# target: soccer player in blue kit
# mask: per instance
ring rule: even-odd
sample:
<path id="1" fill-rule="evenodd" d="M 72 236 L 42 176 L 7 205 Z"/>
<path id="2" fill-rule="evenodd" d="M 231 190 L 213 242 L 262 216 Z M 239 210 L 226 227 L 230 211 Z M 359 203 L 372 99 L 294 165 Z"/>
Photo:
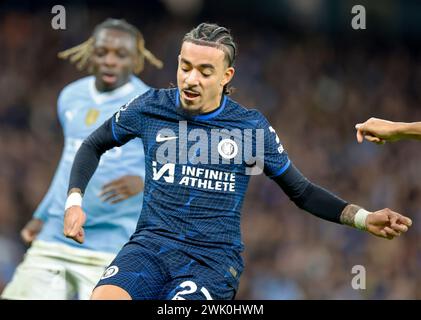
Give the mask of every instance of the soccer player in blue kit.
<path id="1" fill-rule="evenodd" d="M 177 89 L 152 89 L 128 103 L 84 141 L 75 158 L 71 174 L 64 220 L 64 235 L 82 243 L 85 237 L 84 225 L 86 218 L 82 204 L 86 186 L 91 178 L 103 153 L 110 148 L 124 145 L 138 136 L 144 142 L 146 174 L 143 208 L 135 232 L 104 273 L 93 292 L 92 299 L 234 299 L 243 267 L 241 255 L 243 248 L 240 231 L 240 212 L 250 175 L 263 172 L 277 183 L 297 206 L 323 219 L 365 230 L 377 236 L 391 239 L 407 231 L 412 222 L 408 218 L 388 209 L 371 212 L 343 200 L 306 179 L 291 162 L 275 131 L 260 112 L 246 109 L 227 96 L 227 87 L 233 76 L 236 46 L 229 31 L 225 28 L 214 24 L 202 23 L 184 36 L 178 60 Z"/>
<path id="2" fill-rule="evenodd" d="M 114 148 L 105 154 L 85 193 L 84 210 L 90 214 L 85 226 L 89 231 L 83 245 L 78 244 L 63 236 L 63 208 L 65 204 L 70 172 L 74 157 L 83 140 L 119 109 L 124 104 L 138 95 L 147 91 L 149 87 L 132 74 L 142 71 L 145 57 L 160 68 L 161 64 L 144 46 L 144 40 L 137 28 L 123 20 L 108 19 L 96 27 L 91 38 L 80 45 L 60 53 L 60 57 L 75 60 L 80 68 L 88 67 L 93 75 L 80 79 L 66 86 L 59 95 L 58 104 L 58 114 L 65 138 L 62 156 L 49 190 L 35 212 L 32 219 L 21 232 L 24 241 L 32 244 L 26 253 L 24 261 L 19 265 L 12 280 L 4 290 L 2 297 L 9 299 L 88 299 L 95 285 L 106 268 L 133 232 L 139 215 L 143 197 L 144 157 L 142 141 L 136 138 L 123 146 Z"/>

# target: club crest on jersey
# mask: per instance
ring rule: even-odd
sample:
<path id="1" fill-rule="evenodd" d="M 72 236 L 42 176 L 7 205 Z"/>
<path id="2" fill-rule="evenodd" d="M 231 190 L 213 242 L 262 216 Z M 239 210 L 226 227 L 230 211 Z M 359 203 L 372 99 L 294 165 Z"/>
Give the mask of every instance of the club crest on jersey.
<path id="1" fill-rule="evenodd" d="M 101 280 L 104 279 L 109 278 L 117 274 L 119 270 L 120 269 L 116 266 L 111 266 L 106 269 L 101 278 Z"/>
<path id="2" fill-rule="evenodd" d="M 85 118 L 85 124 L 88 126 L 90 126 L 96 122 L 100 113 L 101 112 L 97 109 L 92 108 L 90 109 L 89 109 Z"/>
<path id="3" fill-rule="evenodd" d="M 263 172 L 263 167 L 265 151 L 265 130 L 260 128 L 256 129 L 251 129 L 247 128 L 242 130 L 237 128 L 230 130 L 223 128 L 213 128 L 207 131 L 200 128 L 195 128 L 189 129 L 186 121 L 179 121 L 178 131 L 174 128 L 161 128 L 156 134 L 155 140 L 157 144 L 155 155 L 156 162 L 162 165 L 169 163 L 173 163 L 185 165 L 212 164 L 241 165 L 245 162 L 248 164 L 257 163 L 260 165 L 245 166 L 246 175 L 256 175 Z"/>
<path id="4" fill-rule="evenodd" d="M 224 139 L 220 141 L 218 145 L 218 151 L 221 156 L 226 159 L 232 159 L 237 155 L 238 151 L 238 147 L 235 141 L 230 139 Z"/>

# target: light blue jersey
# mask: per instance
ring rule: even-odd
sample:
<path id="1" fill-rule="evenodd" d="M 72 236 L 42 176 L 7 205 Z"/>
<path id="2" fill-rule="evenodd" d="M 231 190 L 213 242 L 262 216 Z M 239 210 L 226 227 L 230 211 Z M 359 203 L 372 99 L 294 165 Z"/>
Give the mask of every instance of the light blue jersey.
<path id="1" fill-rule="evenodd" d="M 130 100 L 149 89 L 142 81 L 135 77 L 131 77 L 130 82 L 110 92 L 101 93 L 96 89 L 94 76 L 89 76 L 72 83 L 65 87 L 60 94 L 58 101 L 58 114 L 65 138 L 63 153 L 50 188 L 34 214 L 34 218 L 39 218 L 45 221 L 42 231 L 38 236 L 39 240 L 64 243 L 72 246 L 116 254 L 134 231 L 141 209 L 143 193 L 132 197 L 116 204 L 104 203 L 99 196 L 103 185 L 125 175 L 134 175 L 141 176 L 144 180 L 144 154 L 143 145 L 141 139 L 135 139 L 123 146 L 111 149 L 102 157 L 98 167 L 87 188 L 84 195 L 82 206 L 87 215 L 87 220 L 85 226 L 85 240 L 83 244 L 79 244 L 74 241 L 63 236 L 63 215 L 72 164 L 76 153 L 85 138 Z"/>

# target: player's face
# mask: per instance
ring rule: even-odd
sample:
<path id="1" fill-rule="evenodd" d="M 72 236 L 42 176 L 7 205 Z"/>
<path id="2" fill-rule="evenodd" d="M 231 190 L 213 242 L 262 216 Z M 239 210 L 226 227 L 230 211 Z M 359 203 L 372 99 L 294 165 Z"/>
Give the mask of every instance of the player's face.
<path id="1" fill-rule="evenodd" d="M 186 110 L 192 113 L 203 113 L 211 111 L 219 106 L 221 99 L 224 86 L 232 79 L 234 72 L 234 68 L 229 67 L 225 59 L 225 54 L 221 49 L 213 47 L 184 42 L 179 57 L 179 61 L 177 75 L 177 81 L 180 92 L 180 98 L 182 107 Z"/>
<path id="2" fill-rule="evenodd" d="M 117 88 L 123 85 L 129 81 L 129 77 L 133 72 L 135 64 L 135 60 L 137 53 L 135 40 L 131 35 L 119 30 L 107 29 L 103 29 L 98 32 L 94 45 L 94 50 L 91 62 L 92 62 L 93 72 L 96 78 L 96 86 L 99 91 L 109 91 Z"/>

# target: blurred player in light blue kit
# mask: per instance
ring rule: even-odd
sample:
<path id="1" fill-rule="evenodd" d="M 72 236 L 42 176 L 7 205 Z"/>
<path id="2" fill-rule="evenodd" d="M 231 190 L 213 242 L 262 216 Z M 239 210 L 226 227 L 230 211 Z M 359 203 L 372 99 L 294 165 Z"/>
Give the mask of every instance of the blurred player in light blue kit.
<path id="1" fill-rule="evenodd" d="M 84 210 L 90 213 L 85 225 L 89 231 L 83 244 L 79 244 L 63 236 L 63 210 L 67 196 L 67 190 L 72 163 L 76 153 L 85 138 L 117 111 L 119 107 L 150 88 L 132 74 L 142 72 L 145 58 L 156 67 L 161 68 L 163 64 L 145 48 L 142 34 L 132 25 L 123 20 L 108 19 L 96 27 L 91 38 L 80 45 L 60 53 L 59 57 L 75 62 L 80 69 L 87 68 L 93 75 L 81 79 L 70 84 L 63 89 L 58 98 L 58 115 L 65 139 L 62 156 L 49 190 L 21 234 L 24 241 L 32 244 L 26 253 L 24 261 L 19 265 L 12 280 L 4 290 L 1 298 L 12 299 L 87 299 L 104 270 L 134 231 L 142 205 L 144 172 L 144 154 L 142 140 L 135 139 L 123 146 L 111 149 L 104 156 L 85 193 Z"/>

